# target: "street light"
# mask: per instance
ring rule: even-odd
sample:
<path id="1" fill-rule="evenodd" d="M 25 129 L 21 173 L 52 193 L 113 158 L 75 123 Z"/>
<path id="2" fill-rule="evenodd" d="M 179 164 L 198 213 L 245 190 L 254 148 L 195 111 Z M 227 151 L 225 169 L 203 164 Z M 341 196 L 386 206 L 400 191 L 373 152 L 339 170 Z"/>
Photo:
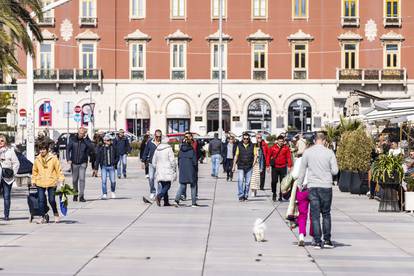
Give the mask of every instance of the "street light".
<path id="1" fill-rule="evenodd" d="M 32 56 L 28 51 L 27 56 L 27 63 L 26 74 L 27 82 L 26 80 L 27 90 L 27 97 L 28 101 L 27 108 L 28 109 L 27 116 L 27 157 L 30 161 L 34 162 L 35 153 L 34 148 L 35 138 L 34 127 L 35 129 L 34 122 L 34 92 L 33 69 L 33 58 Z M 42 12 L 44 13 L 66 3 L 72 0 L 58 0 L 58 1 L 51 3 L 47 5 L 42 8 Z M 31 42 L 33 39 L 33 35 L 30 28 L 29 24 L 27 24 L 26 29 Z M 29 17 L 33 18 L 36 16 L 36 12 L 31 12 Z"/>
<path id="2" fill-rule="evenodd" d="M 219 104 L 219 119 L 218 130 L 219 138 L 222 139 L 223 130 L 222 117 L 222 98 L 223 100 L 222 93 L 222 87 L 223 81 L 222 77 L 223 69 L 223 37 L 223 0 L 219 0 L 219 44 L 218 55 L 219 75 L 218 82 Z"/>

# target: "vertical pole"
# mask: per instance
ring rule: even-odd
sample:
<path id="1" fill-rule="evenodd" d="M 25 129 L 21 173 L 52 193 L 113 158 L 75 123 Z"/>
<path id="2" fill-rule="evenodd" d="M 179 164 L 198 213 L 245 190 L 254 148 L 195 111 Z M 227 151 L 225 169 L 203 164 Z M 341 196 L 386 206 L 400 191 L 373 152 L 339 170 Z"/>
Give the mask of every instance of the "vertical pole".
<path id="1" fill-rule="evenodd" d="M 135 104 L 135 117 L 134 124 L 135 128 L 134 131 L 134 135 L 137 135 L 138 137 L 138 132 L 137 119 L 138 121 L 137 116 L 137 104 Z"/>
<path id="2" fill-rule="evenodd" d="M 223 81 L 222 77 L 223 69 L 223 51 L 222 53 L 223 44 L 223 0 L 219 0 L 219 44 L 218 48 L 219 76 L 218 81 L 219 103 L 219 116 L 218 120 L 219 120 L 218 130 L 219 138 L 222 139 L 223 129 L 223 124 L 222 119 L 223 121 L 222 107 L 223 109 L 222 102 L 222 87 Z"/>
<path id="3" fill-rule="evenodd" d="M 27 106 L 28 110 L 27 121 L 27 147 L 26 154 L 29 161 L 34 162 L 35 153 L 34 150 L 35 135 L 34 116 L 34 93 L 33 70 L 33 57 L 27 52 L 27 65 L 26 72 Z M 26 29 L 31 42 L 33 39 L 33 35 L 30 29 L 29 24 L 27 24 Z"/>
<path id="4" fill-rule="evenodd" d="M 111 106 L 109 106 L 108 116 L 109 118 L 109 131 L 111 131 Z"/>

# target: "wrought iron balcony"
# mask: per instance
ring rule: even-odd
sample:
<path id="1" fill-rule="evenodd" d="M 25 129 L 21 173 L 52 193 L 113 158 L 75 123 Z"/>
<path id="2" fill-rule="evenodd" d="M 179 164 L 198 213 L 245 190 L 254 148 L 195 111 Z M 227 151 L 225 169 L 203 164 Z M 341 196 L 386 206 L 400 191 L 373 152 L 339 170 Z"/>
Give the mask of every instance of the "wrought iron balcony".
<path id="1" fill-rule="evenodd" d="M 362 80 L 362 70 L 358 69 L 340 69 L 339 72 L 339 80 Z"/>
<path id="2" fill-rule="evenodd" d="M 407 72 L 405 68 L 403 69 L 337 69 L 337 85 L 346 84 L 356 84 L 364 86 L 366 84 L 375 84 L 379 86 L 386 84 L 395 84 L 399 85 L 401 84 L 405 86 L 407 85 Z"/>
<path id="3" fill-rule="evenodd" d="M 41 69 L 35 69 L 34 72 L 34 82 L 38 84 L 42 83 L 43 84 L 54 83 L 57 87 L 61 84 L 72 84 L 75 86 L 80 83 L 94 83 L 99 85 L 102 80 L 102 69 L 47 69 L 49 70 Z"/>
<path id="4" fill-rule="evenodd" d="M 55 24 L 55 17 L 43 17 L 43 20 L 39 20 L 38 25 L 43 26 L 54 26 Z"/>
<path id="5" fill-rule="evenodd" d="M 185 71 L 183 70 L 174 70 L 171 72 L 171 76 L 172 80 L 184 80 L 185 78 Z"/>
<path id="6" fill-rule="evenodd" d="M 77 69 L 76 72 L 76 80 L 96 80 L 100 79 L 100 74 L 101 70 L 97 69 Z"/>
<path id="7" fill-rule="evenodd" d="M 0 84 L 0 92 L 17 92 L 17 84 Z"/>
<path id="8" fill-rule="evenodd" d="M 384 17 L 384 27 L 401 27 L 402 22 L 402 18 L 398 16 L 399 17 L 389 15 L 389 16 Z"/>
<path id="9" fill-rule="evenodd" d="M 136 80 L 144 80 L 144 70 L 131 70 L 131 79 Z"/>
<path id="10" fill-rule="evenodd" d="M 405 80 L 405 69 L 384 69 L 382 70 L 381 71 L 381 79 L 384 80 L 393 81 L 391 80 L 401 81 Z"/>
<path id="11" fill-rule="evenodd" d="M 341 17 L 341 22 L 343 27 L 359 27 L 360 23 L 360 18 L 355 16 L 345 16 Z"/>
<path id="12" fill-rule="evenodd" d="M 79 25 L 82 26 L 97 26 L 97 19 L 96 17 L 88 16 L 81 16 L 79 19 Z"/>
<path id="13" fill-rule="evenodd" d="M 253 79 L 256 80 L 266 80 L 266 71 L 264 70 L 254 70 L 253 73 Z"/>
<path id="14" fill-rule="evenodd" d="M 294 69 L 293 75 L 293 79 L 307 79 L 307 70 L 305 69 Z"/>
<path id="15" fill-rule="evenodd" d="M 74 70 L 72 69 L 59 69 L 59 80 L 74 80 Z"/>
<path id="16" fill-rule="evenodd" d="M 34 80 L 57 80 L 57 70 L 55 69 L 35 69 L 33 75 Z"/>

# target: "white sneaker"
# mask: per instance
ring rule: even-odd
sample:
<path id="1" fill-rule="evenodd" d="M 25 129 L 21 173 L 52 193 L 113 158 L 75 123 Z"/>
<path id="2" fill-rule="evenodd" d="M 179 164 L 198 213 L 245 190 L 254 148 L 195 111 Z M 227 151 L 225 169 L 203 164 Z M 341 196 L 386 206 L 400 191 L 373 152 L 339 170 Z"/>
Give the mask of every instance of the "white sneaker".
<path id="1" fill-rule="evenodd" d="M 150 194 L 150 199 L 153 200 L 155 199 L 155 194 L 153 193 Z"/>
<path id="2" fill-rule="evenodd" d="M 302 246 L 301 247 L 305 246 L 304 237 L 304 236 L 305 235 L 301 234 L 300 233 L 299 238 L 298 246 Z"/>
<path id="3" fill-rule="evenodd" d="M 106 200 L 107 198 L 107 194 L 103 194 L 101 197 L 101 200 Z"/>
<path id="4" fill-rule="evenodd" d="M 113 192 L 111 192 L 111 198 L 114 199 L 116 198 L 116 194 Z"/>
<path id="5" fill-rule="evenodd" d="M 148 180 L 149 179 L 149 175 L 148 174 L 145 176 Z"/>

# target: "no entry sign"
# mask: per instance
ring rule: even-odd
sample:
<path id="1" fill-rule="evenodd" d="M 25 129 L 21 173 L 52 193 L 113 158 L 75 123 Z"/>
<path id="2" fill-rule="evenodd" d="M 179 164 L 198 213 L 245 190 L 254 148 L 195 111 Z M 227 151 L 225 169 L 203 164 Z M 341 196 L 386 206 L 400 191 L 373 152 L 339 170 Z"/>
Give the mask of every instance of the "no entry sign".
<path id="1" fill-rule="evenodd" d="M 81 106 L 77 105 L 76 107 L 75 105 L 74 112 L 77 113 L 81 113 L 82 109 Z"/>
<path id="2" fill-rule="evenodd" d="M 26 109 L 23 108 L 19 110 L 19 115 L 22 117 L 26 117 L 27 116 L 27 112 Z"/>

